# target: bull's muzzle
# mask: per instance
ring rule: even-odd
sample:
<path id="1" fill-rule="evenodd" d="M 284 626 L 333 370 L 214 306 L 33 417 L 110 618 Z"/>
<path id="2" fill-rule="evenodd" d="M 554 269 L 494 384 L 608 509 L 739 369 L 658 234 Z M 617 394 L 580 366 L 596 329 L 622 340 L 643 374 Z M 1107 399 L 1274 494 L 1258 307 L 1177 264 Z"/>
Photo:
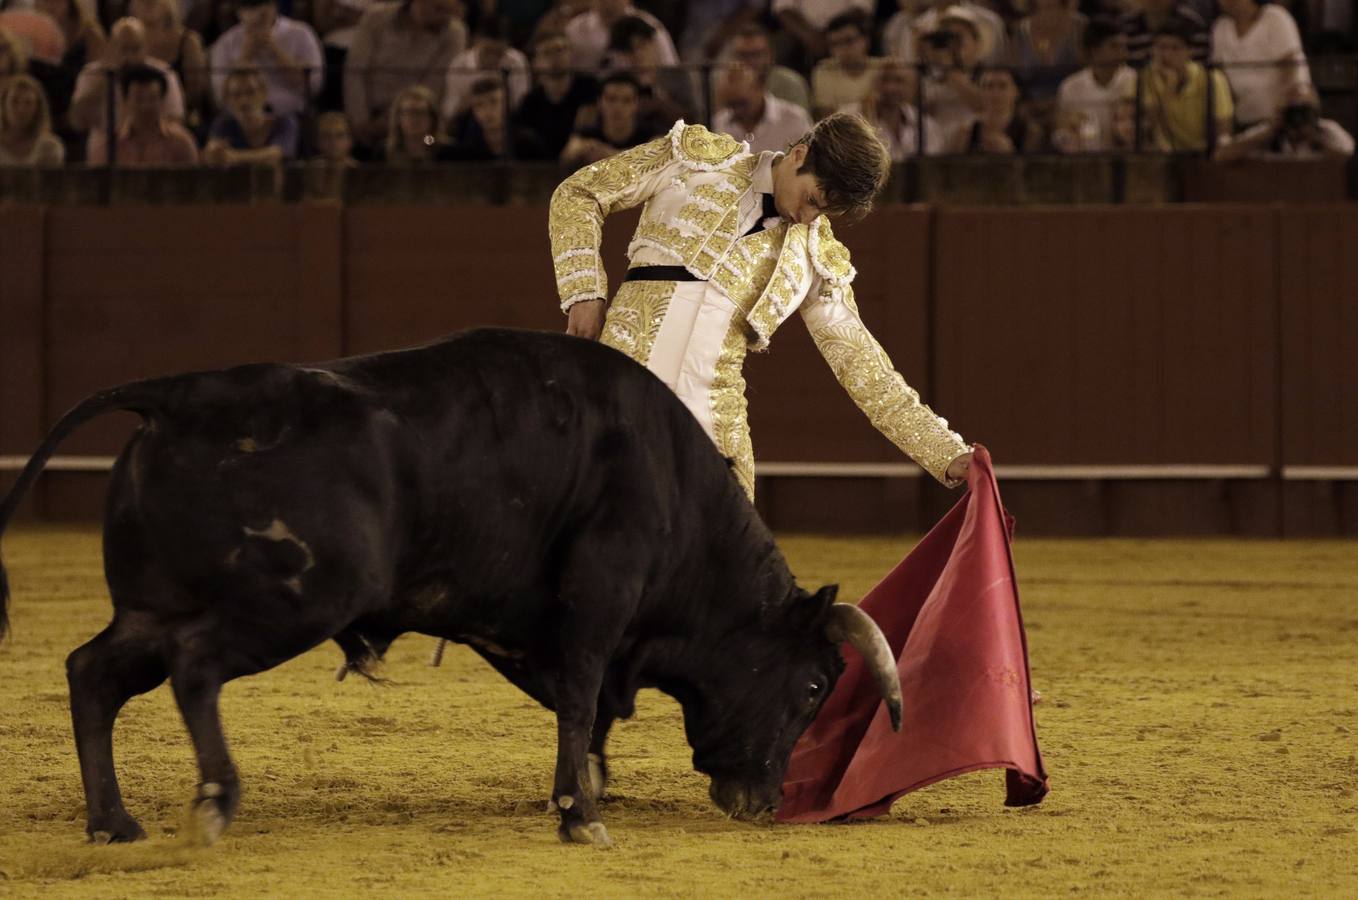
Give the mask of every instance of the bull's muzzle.
<path id="1" fill-rule="evenodd" d="M 763 785 L 752 786 L 738 781 L 713 778 L 709 792 L 712 801 L 725 813 L 733 818 L 746 821 L 771 819 L 781 802 L 781 787 L 776 785 L 771 788 Z"/>

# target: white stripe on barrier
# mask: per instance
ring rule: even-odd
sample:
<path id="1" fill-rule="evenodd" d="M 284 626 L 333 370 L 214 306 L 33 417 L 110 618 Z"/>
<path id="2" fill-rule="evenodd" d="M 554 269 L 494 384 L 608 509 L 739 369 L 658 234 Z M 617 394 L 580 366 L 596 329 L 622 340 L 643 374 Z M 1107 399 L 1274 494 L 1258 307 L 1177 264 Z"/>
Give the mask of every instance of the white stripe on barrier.
<path id="1" fill-rule="evenodd" d="M 117 457 L 111 456 L 68 456 L 58 455 L 52 457 L 44 468 L 50 471 L 85 472 L 106 472 L 111 470 Z M 21 471 L 26 465 L 29 458 L 22 456 L 0 456 L 0 471 Z"/>
<path id="2" fill-rule="evenodd" d="M 1283 480 L 1302 481 L 1351 481 L 1358 480 L 1358 466 L 1284 466 L 1282 472 Z"/>

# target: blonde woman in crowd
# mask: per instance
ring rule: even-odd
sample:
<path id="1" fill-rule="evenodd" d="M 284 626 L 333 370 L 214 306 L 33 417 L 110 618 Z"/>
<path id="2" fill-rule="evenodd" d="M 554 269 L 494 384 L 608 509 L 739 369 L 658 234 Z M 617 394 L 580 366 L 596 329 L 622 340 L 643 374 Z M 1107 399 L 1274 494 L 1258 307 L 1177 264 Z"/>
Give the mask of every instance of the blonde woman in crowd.
<path id="1" fill-rule="evenodd" d="M 440 118 L 438 101 L 433 92 L 423 85 L 413 85 L 402 90 L 390 107 L 388 132 L 385 148 L 384 160 L 389 163 L 406 164 L 434 162 L 446 158 L 449 148 Z"/>
<path id="2" fill-rule="evenodd" d="M 207 58 L 201 37 L 182 23 L 179 3 L 175 0 L 131 0 L 128 7 L 130 14 L 142 23 L 145 29 L 147 54 L 169 66 L 179 78 L 184 94 L 184 100 L 190 118 L 200 118 L 205 106 L 208 88 Z"/>
<path id="3" fill-rule="evenodd" d="M 50 113 L 47 99 L 41 85 L 27 74 L 17 74 L 5 79 L 0 87 L 0 166 L 55 166 L 63 164 L 65 153 L 63 144 L 51 131 Z"/>

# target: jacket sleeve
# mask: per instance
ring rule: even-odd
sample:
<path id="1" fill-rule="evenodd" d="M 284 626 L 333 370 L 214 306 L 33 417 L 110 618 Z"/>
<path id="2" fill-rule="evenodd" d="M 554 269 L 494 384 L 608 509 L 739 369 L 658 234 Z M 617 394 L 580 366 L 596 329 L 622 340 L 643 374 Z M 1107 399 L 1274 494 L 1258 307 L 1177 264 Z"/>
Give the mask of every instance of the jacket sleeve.
<path id="1" fill-rule="evenodd" d="M 680 175 L 680 165 L 674 154 L 671 134 L 666 135 L 582 168 L 564 180 L 552 195 L 549 212 L 549 233 L 556 279 L 563 312 L 579 301 L 608 297 L 606 275 L 600 254 L 603 220 L 609 213 L 634 207 L 648 200 L 672 178 Z"/>
<path id="2" fill-rule="evenodd" d="M 879 431 L 941 483 L 953 488 L 962 482 L 947 479 L 946 471 L 953 460 L 971 450 L 960 435 L 950 429 L 947 422 L 922 403 L 918 394 L 895 369 L 888 355 L 862 322 L 848 281 L 837 283 L 822 277 L 812 287 L 812 293 L 799 309 L 818 349 L 847 393 Z"/>

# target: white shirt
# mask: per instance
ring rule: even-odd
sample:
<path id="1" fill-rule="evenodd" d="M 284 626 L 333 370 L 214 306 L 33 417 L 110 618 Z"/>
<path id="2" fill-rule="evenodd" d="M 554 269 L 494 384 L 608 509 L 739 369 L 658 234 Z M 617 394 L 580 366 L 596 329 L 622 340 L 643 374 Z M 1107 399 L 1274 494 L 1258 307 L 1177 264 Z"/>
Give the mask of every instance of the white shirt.
<path id="1" fill-rule="evenodd" d="M 746 130 L 729 108 L 720 109 L 713 118 L 713 130 L 725 133 L 738 140 L 748 142 L 751 152 L 775 151 L 781 152 L 812 129 L 813 123 L 808 113 L 800 106 L 778 98 L 765 92 L 763 116 L 752 130 Z"/>
<path id="2" fill-rule="evenodd" d="M 268 103 L 276 115 L 302 114 L 309 105 L 309 97 L 320 93 L 325 73 L 323 51 L 319 40 L 311 26 L 303 22 L 278 15 L 271 34 L 281 50 L 290 56 L 293 62 L 305 70 L 308 77 L 307 92 L 299 91 L 295 82 L 280 72 L 274 58 L 262 51 L 250 60 L 241 59 L 245 38 L 245 27 L 239 23 L 221 35 L 211 47 L 208 54 L 213 93 L 219 105 L 223 103 L 225 82 L 229 71 L 245 63 L 259 67 L 267 85 Z"/>
<path id="3" fill-rule="evenodd" d="M 1101 85 L 1094 76 L 1092 68 L 1086 68 L 1062 80 L 1058 92 L 1058 119 L 1080 118 L 1081 149 L 1085 152 L 1098 152 L 1112 149 L 1114 111 L 1119 100 L 1135 95 L 1136 73 L 1130 66 L 1122 65 L 1107 85 Z"/>
<path id="4" fill-rule="evenodd" d="M 445 120 L 449 120 L 461 110 L 474 83 L 484 77 L 494 77 L 503 83 L 507 76 L 510 106 L 517 107 L 529 90 L 531 79 L 529 62 L 524 53 L 511 47 L 506 50 L 497 69 L 480 69 L 478 61 L 478 50 L 472 46 L 453 58 L 449 65 L 442 109 Z"/>
<path id="5" fill-rule="evenodd" d="M 773 0 L 771 10 L 775 15 L 787 11 L 798 11 L 805 18 L 810 26 L 818 31 L 823 31 L 830 21 L 837 16 L 847 12 L 856 11 L 871 15 L 874 7 L 873 0 Z"/>
<path id="6" fill-rule="evenodd" d="M 1259 17 L 1244 35 L 1238 35 L 1234 20 L 1221 15 L 1214 24 L 1211 37 L 1213 61 L 1221 63 L 1234 94 L 1236 119 L 1243 124 L 1267 120 L 1283 105 L 1288 86 L 1294 81 L 1309 82 L 1310 76 L 1296 23 L 1288 12 L 1275 4 L 1262 6 Z M 1277 62 L 1283 60 L 1295 61 L 1299 67 L 1280 66 L 1230 67 L 1231 63 Z"/>
<path id="7" fill-rule="evenodd" d="M 585 69 L 598 69 L 602 64 L 607 48 L 610 30 L 597 11 L 592 10 L 576 16 L 567 23 L 565 31 L 574 51 L 574 62 L 577 67 Z M 630 5 L 623 15 L 639 18 L 655 29 L 660 66 L 674 66 L 679 64 L 679 57 L 671 36 L 663 24 L 654 15 Z"/>
<path id="8" fill-rule="evenodd" d="M 1354 138 L 1341 126 L 1336 121 L 1321 118 L 1317 123 L 1321 136 L 1321 141 L 1327 149 L 1349 156 L 1353 155 L 1355 147 Z M 1323 155 L 1308 145 L 1294 144 L 1284 138 L 1277 149 L 1270 146 L 1258 152 L 1258 156 L 1273 158 L 1302 159 L 1317 158 Z M 1273 125 L 1269 122 L 1261 122 L 1236 136 L 1235 141 L 1252 139 L 1272 131 Z"/>

